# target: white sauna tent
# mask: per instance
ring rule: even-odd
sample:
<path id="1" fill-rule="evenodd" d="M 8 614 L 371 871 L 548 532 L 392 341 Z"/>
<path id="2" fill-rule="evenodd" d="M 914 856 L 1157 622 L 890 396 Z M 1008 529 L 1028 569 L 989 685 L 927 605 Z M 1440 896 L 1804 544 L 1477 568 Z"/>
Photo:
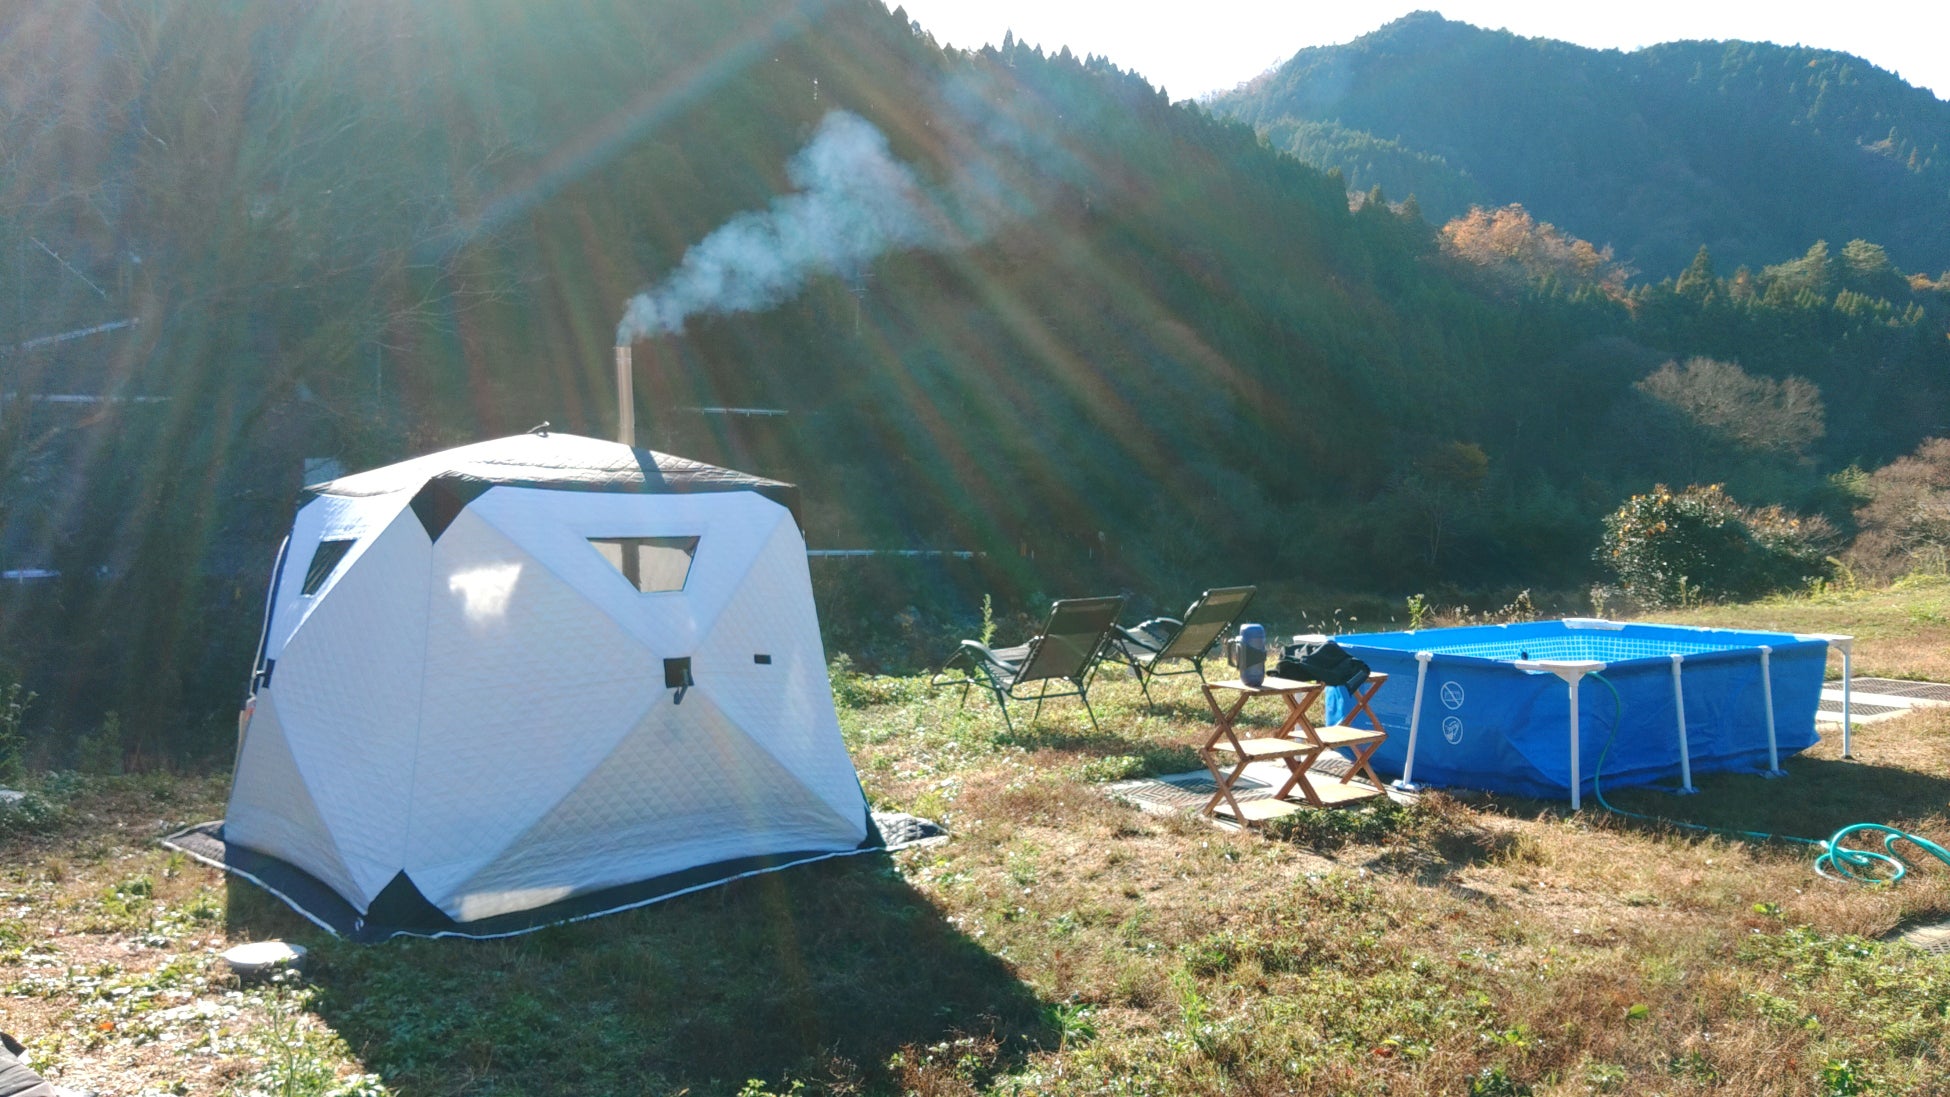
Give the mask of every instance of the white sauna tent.
<path id="1" fill-rule="evenodd" d="M 537 433 L 472 444 L 308 488 L 277 566 L 229 803 L 218 839 L 224 867 L 257 881 L 320 924 L 359 939 L 399 934 L 493 936 L 639 905 L 762 870 L 878 848 L 880 841 L 836 722 L 792 486 L 616 443 L 559 433 Z"/>

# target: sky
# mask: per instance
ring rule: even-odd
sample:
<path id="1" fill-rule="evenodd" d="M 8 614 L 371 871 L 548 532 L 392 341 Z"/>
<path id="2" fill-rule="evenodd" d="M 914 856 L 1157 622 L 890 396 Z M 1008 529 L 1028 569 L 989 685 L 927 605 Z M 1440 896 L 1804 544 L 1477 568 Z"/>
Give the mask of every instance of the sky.
<path id="1" fill-rule="evenodd" d="M 1346 42 L 1414 10 L 1436 10 L 1450 19 L 1527 36 L 1555 38 L 1595 48 L 1631 49 L 1678 39 L 1737 39 L 1819 47 L 1858 55 L 1947 100 L 1950 92 L 1950 4 L 1940 0 L 1855 0 L 1845 3 L 1784 0 L 1639 0 L 1625 4 L 1559 0 L 1543 3 L 1514 0 L 1212 0 L 886 0 L 900 5 L 942 44 L 970 48 L 1001 41 L 1005 30 L 1050 52 L 1067 45 L 1075 55 L 1100 54 L 1164 87 L 1175 101 L 1230 88 L 1289 58 L 1302 47 Z"/>

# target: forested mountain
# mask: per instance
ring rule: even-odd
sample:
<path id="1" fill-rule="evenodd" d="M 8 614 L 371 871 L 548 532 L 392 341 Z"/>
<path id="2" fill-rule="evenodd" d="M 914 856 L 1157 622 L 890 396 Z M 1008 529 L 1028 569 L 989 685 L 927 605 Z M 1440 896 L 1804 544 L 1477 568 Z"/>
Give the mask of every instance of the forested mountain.
<path id="1" fill-rule="evenodd" d="M 1250 128 L 1180 103 L 1106 61 L 1016 45 L 952 52 L 878 0 L 586 0 L 573 12 L 520 0 L 238 6 L 211 0 L 40 0 L 21 9 L 0 49 L 0 378 L 0 569 L 55 569 L 58 581 L 0 584 L 0 678 L 25 677 L 48 719 L 79 724 L 115 708 L 143 751 L 222 752 L 270 562 L 309 457 L 357 468 L 537 424 L 607 437 L 615 424 L 610 350 L 628 298 L 648 289 L 636 351 L 640 442 L 801 483 L 813 546 L 968 549 L 987 554 L 960 572 L 821 577 L 827 626 L 907 628 L 920 615 L 1124 588 L 1174 609 L 1204 584 L 1273 580 L 1399 597 L 1414 588 L 1588 583 L 1599 516 L 1657 480 L 1723 480 L 1743 500 L 1848 514 L 1829 473 L 1883 463 L 1950 425 L 1950 358 L 1943 284 L 1907 277 L 1874 243 L 1798 239 L 1758 273 L 1732 270 L 1717 246 L 1679 280 L 1631 286 L 1582 262 L 1579 248 L 1514 215 L 1459 236 L 1379 200 L 1351 211 L 1341 180 L 1264 147 Z M 1728 432 L 1722 396 L 1686 388 L 1731 377 L 1734 399 L 1795 395 L 1787 440 Z M 1646 387 L 1665 361 L 1697 354 L 1738 362 L 1744 373 L 1688 372 Z M 784 415 L 726 416 L 709 408 L 768 408 Z"/>
<path id="2" fill-rule="evenodd" d="M 1379 185 L 1392 197 L 1416 194 L 1426 215 L 1438 221 L 1463 214 L 1471 203 L 1519 204 L 1568 231 L 1605 246 L 1654 278 L 1676 274 L 1702 243 L 1724 262 L 1760 265 L 1800 250 L 1813 240 L 1864 238 L 1886 243 L 1898 264 L 1932 273 L 1950 269 L 1950 104 L 1859 58 L 1828 50 L 1747 42 L 1681 41 L 1621 53 L 1482 29 L 1421 11 L 1344 45 L 1304 49 L 1283 65 L 1209 104 L 1216 112 L 1254 124 L 1276 146 L 1324 168 L 1340 167 L 1357 191 Z"/>

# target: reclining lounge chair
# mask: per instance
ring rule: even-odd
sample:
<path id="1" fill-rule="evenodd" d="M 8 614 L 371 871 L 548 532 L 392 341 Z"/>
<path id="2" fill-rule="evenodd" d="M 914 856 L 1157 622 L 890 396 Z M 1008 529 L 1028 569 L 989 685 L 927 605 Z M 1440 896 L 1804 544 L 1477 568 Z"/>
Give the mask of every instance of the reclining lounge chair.
<path id="1" fill-rule="evenodd" d="M 1050 618 L 1040 634 L 1023 645 L 993 649 L 975 640 L 962 640 L 958 651 L 932 679 L 932 685 L 961 685 L 963 704 L 972 685 L 988 689 L 1001 709 L 1007 729 L 1014 732 L 1007 708 L 1008 700 L 1037 700 L 1036 716 L 1044 699 L 1051 697 L 1078 696 L 1095 729 L 1096 722 L 1087 697 L 1087 682 L 1116 627 L 1115 623 L 1124 603 L 1123 595 L 1061 600 L 1053 603 Z M 1050 693 L 1051 684 L 1068 682 L 1073 688 Z"/>
<path id="2" fill-rule="evenodd" d="M 1130 629 L 1118 629 L 1105 653 L 1106 660 L 1127 665 L 1137 677 L 1148 704 L 1153 704 L 1147 685 L 1151 677 L 1195 673 L 1204 681 L 1202 664 L 1222 638 L 1234 627 L 1255 594 L 1255 586 L 1208 589 L 1188 608 L 1182 620 L 1168 617 L 1153 618 Z M 1160 670 L 1161 665 L 1175 662 L 1189 665 Z"/>

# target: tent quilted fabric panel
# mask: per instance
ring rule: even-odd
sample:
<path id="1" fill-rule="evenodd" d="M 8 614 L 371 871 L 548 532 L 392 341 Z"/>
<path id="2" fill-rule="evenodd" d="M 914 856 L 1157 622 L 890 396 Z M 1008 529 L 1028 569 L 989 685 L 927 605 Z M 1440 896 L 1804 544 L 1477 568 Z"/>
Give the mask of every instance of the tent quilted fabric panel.
<path id="1" fill-rule="evenodd" d="M 380 534 L 391 527 L 409 501 L 406 495 L 374 498 L 318 498 L 305 504 L 294 519 L 286 563 L 280 578 L 266 654 L 274 658 L 281 654 L 282 648 L 315 608 L 323 604 L 333 585 L 351 572 L 358 559 L 376 543 Z M 328 540 L 350 540 L 355 543 L 322 586 L 310 596 L 303 593 L 307 569 L 320 544 Z"/>
<path id="2" fill-rule="evenodd" d="M 780 522 L 769 531 L 753 564 L 714 619 L 699 652 L 707 674 L 699 673 L 700 685 L 733 722 L 840 814 L 858 820 L 863 797 L 852 762 L 844 747 L 833 702 L 814 605 L 803 540 L 790 522 Z M 757 664 L 754 655 L 769 654 L 770 664 Z"/>
<path id="3" fill-rule="evenodd" d="M 449 891 L 490 862 L 588 776 L 638 722 L 651 698 L 644 685 L 661 672 L 660 656 L 620 628 L 587 598 L 470 510 L 460 515 L 438 543 L 427 606 L 426 684 L 420 722 L 405 868 L 429 900 L 440 906 Z"/>
<path id="4" fill-rule="evenodd" d="M 680 705 L 666 695 L 624 742 L 538 823 L 509 844 L 503 855 L 455 890 L 444 907 L 459 920 L 503 912 L 535 896 L 580 892 L 741 857 L 817 849 L 850 849 L 864 838 L 865 804 L 856 804 L 852 816 L 840 815 L 713 706 L 707 697 L 691 690 Z"/>
<path id="5" fill-rule="evenodd" d="M 304 618 L 279 651 L 271 686 L 290 749 L 336 845 L 357 882 L 356 893 L 346 897 L 362 908 L 396 874 L 405 843 L 405 811 L 409 798 L 426 640 L 426 586 L 431 547 L 416 520 L 397 515 L 341 572 L 327 595 L 304 607 Z"/>
<path id="6" fill-rule="evenodd" d="M 756 496 L 731 494 L 684 497 L 580 496 L 520 488 L 496 488 L 468 508 L 589 599 L 590 605 L 649 647 L 668 649 L 675 655 L 690 655 L 710 624 L 748 576 L 773 527 L 791 524 L 789 514 L 776 505 Z M 636 590 L 588 541 L 600 537 L 696 537 L 700 540 L 683 590 L 645 594 Z"/>
<path id="7" fill-rule="evenodd" d="M 342 895 L 357 898 L 363 891 L 340 853 L 333 832 L 316 806 L 310 786 L 292 755 L 274 697 L 267 695 L 258 701 L 238 762 L 234 791 L 226 810 L 225 839 L 278 857 L 306 871 Z"/>

